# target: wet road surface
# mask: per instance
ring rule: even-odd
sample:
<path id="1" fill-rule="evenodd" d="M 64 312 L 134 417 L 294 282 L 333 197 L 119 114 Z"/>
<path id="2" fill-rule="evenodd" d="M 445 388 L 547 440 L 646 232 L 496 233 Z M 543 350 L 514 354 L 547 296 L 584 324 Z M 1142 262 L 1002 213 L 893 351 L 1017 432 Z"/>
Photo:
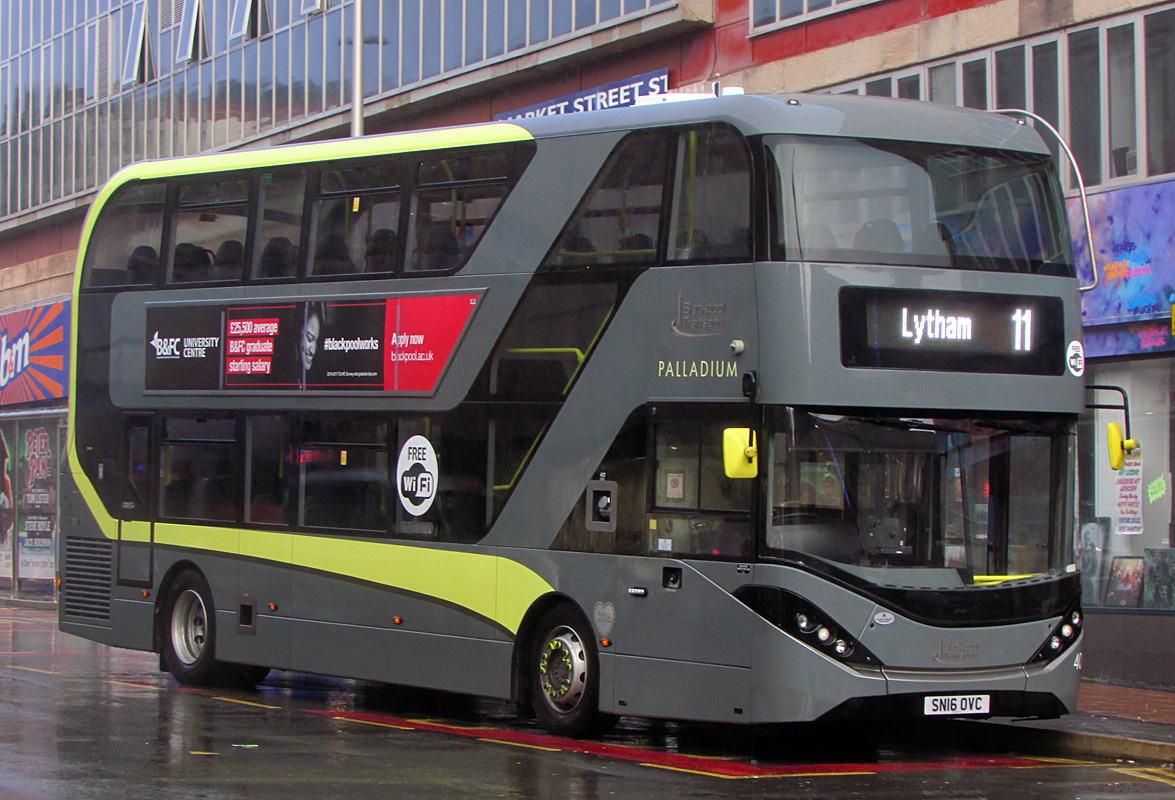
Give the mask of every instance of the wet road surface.
<path id="1" fill-rule="evenodd" d="M 767 730 L 626 720 L 601 741 L 576 741 L 548 736 L 532 722 L 519 719 L 512 704 L 276 671 L 255 691 L 186 689 L 158 670 L 158 656 L 104 647 L 57 631 L 52 612 L 0 607 L 0 800 L 107 798 L 535 798 L 803 798 L 1169 798 L 1175 795 L 1175 772 L 1170 765 L 1080 761 L 1006 751 L 972 734 L 975 724 L 947 722 L 929 726 L 797 726 Z"/>

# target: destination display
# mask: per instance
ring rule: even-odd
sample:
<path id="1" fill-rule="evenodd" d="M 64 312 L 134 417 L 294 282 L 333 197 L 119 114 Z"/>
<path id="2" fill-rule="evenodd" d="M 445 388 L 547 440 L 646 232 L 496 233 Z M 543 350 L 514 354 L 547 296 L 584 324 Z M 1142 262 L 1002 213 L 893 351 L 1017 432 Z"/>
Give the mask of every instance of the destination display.
<path id="1" fill-rule="evenodd" d="M 857 287 L 840 289 L 839 304 L 842 364 L 848 367 L 910 369 L 986 373 L 1060 375 L 1065 367 L 1064 308 L 1061 298 L 984 293 Z"/>
<path id="2" fill-rule="evenodd" d="M 424 392 L 434 391 L 480 300 L 477 293 L 377 299 L 335 299 L 246 305 L 228 304 L 147 307 L 145 383 L 147 391 L 199 391 L 268 390 Z"/>

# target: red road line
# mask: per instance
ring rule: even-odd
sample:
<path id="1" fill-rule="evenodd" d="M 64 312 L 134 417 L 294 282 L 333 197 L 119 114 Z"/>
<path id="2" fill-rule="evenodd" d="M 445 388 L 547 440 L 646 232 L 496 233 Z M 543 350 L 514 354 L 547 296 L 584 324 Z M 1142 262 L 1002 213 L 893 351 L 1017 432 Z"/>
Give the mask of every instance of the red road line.
<path id="1" fill-rule="evenodd" d="M 712 758 L 677 754 L 629 746 L 569 739 L 560 737 L 497 729 L 462 727 L 377 714 L 307 709 L 308 713 L 320 714 L 340 719 L 388 725 L 534 747 L 550 748 L 562 751 L 596 755 L 670 769 L 690 771 L 728 778 L 744 778 L 879 773 L 995 768 L 1040 767 L 1050 763 L 1037 759 L 1002 757 L 963 758 L 924 762 L 873 764 L 860 763 L 802 764 L 767 767 Z"/>

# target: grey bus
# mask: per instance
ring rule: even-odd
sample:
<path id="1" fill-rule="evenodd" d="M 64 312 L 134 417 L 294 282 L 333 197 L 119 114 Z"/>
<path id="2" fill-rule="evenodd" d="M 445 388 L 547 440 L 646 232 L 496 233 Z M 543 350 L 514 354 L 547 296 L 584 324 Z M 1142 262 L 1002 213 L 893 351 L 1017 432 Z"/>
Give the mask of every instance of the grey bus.
<path id="1" fill-rule="evenodd" d="M 1075 555 L 1075 430 L 1083 399 L 1080 293 L 1056 165 L 1034 128 L 1005 116 L 874 97 L 744 95 L 140 163 L 121 170 L 97 196 L 84 227 L 74 294 L 68 473 L 63 479 L 59 623 L 64 632 L 156 654 L 181 684 L 257 683 L 271 667 L 515 700 L 555 734 L 590 736 L 621 715 L 752 724 L 888 716 L 1057 716 L 1076 707 L 1083 617 Z"/>

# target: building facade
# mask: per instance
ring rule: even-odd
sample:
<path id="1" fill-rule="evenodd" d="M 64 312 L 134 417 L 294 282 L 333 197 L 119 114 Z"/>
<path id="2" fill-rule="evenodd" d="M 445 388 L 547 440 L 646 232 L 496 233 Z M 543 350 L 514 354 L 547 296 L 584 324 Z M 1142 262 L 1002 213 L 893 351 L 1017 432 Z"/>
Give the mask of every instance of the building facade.
<path id="1" fill-rule="evenodd" d="M 1090 195 L 1092 239 L 1086 235 L 1075 171 L 1062 160 L 1076 248 L 1092 283 L 1091 253 L 1097 262 L 1098 286 L 1084 296 L 1090 383 L 1126 389 L 1133 434 L 1143 445 L 1121 473 L 1109 470 L 1104 423 L 1122 419 L 1120 410 L 1092 410 L 1081 427 L 1080 539 L 1087 619 L 1086 675 L 1162 686 L 1175 680 L 1175 550 L 1172 546 L 1171 466 L 1175 452 L 1175 316 L 1175 257 L 1169 241 L 1175 233 L 1175 3 L 1132 0 L 363 0 L 357 34 L 354 0 L 0 0 L 0 315 L 0 365 L 21 363 L 23 376 L 0 374 L 0 427 L 5 491 L 0 493 L 0 589 L 51 591 L 53 541 L 57 528 L 55 476 L 62 460 L 68 356 L 42 341 L 59 334 L 68 343 L 68 301 L 82 220 L 93 194 L 114 171 L 135 160 L 348 136 L 357 80 L 365 132 L 374 133 L 630 104 L 638 94 L 738 86 L 748 92 L 821 91 L 884 95 L 984 109 L 1025 108 L 1054 126 L 1068 141 Z M 362 41 L 358 76 L 353 45 Z"/>

